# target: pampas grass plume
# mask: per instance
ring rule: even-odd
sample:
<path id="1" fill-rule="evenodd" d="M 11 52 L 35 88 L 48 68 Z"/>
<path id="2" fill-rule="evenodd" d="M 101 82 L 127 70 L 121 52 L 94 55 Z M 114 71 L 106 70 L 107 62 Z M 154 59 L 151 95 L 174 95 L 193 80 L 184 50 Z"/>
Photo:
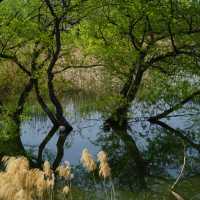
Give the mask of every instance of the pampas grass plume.
<path id="1" fill-rule="evenodd" d="M 51 168 L 50 163 L 46 160 L 43 165 L 43 170 L 45 174 L 45 176 L 50 177 L 52 176 L 52 172 Z"/>
<path id="2" fill-rule="evenodd" d="M 63 179 L 70 180 L 71 178 L 71 167 L 69 165 L 66 164 L 58 166 L 58 169 L 57 167 L 56 171 L 56 173 L 57 171 L 59 176 L 65 178 Z"/>
<path id="3" fill-rule="evenodd" d="M 103 177 L 104 179 L 111 176 L 111 169 L 108 163 L 109 162 L 101 162 L 99 168 L 99 176 Z"/>
<path id="4" fill-rule="evenodd" d="M 104 179 L 111 176 L 111 169 L 108 163 L 108 157 L 106 152 L 105 151 L 101 151 L 97 154 L 97 158 L 100 163 L 99 168 L 99 176 L 103 177 Z"/>
<path id="5" fill-rule="evenodd" d="M 105 151 L 101 151 L 97 154 L 97 158 L 99 162 L 107 162 L 108 160 L 107 153 Z"/>
<path id="6" fill-rule="evenodd" d="M 96 163 L 93 159 L 92 155 L 90 153 L 86 147 L 85 149 L 83 149 L 81 158 L 81 162 L 88 172 L 90 172 L 95 171 L 97 167 Z"/>
<path id="7" fill-rule="evenodd" d="M 69 192 L 70 190 L 70 188 L 68 186 L 65 186 L 62 191 L 66 196 Z"/>

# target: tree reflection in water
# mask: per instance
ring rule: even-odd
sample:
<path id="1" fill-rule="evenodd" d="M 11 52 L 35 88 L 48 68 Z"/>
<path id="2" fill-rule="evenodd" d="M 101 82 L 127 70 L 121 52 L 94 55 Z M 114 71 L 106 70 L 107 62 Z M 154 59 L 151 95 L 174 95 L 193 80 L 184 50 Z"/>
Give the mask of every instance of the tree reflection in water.
<path id="1" fill-rule="evenodd" d="M 200 173 L 200 161 L 199 157 L 200 143 L 196 130 L 191 128 L 188 130 L 175 129 L 168 123 L 161 121 L 157 121 L 156 123 L 142 122 L 146 125 L 141 125 L 139 121 L 129 127 L 104 131 L 101 127 L 104 121 L 100 118 L 97 120 L 91 120 L 83 119 L 79 116 L 81 120 L 76 123 L 74 127 L 80 126 L 80 130 L 75 128 L 75 131 L 66 133 L 56 132 L 57 127 L 50 127 L 49 122 L 47 123 L 45 118 L 38 117 L 38 119 L 32 119 L 35 120 L 40 120 L 50 131 L 45 137 L 42 135 L 43 140 L 36 147 L 37 154 L 30 154 L 30 148 L 27 148 L 26 141 L 23 146 L 20 136 L 6 143 L 1 143 L 1 156 L 6 155 L 25 155 L 30 158 L 32 165 L 40 167 L 46 157 L 46 151 L 56 152 L 56 155 L 50 156 L 52 165 L 54 169 L 63 161 L 67 159 L 72 162 L 74 169 L 75 176 L 74 185 L 82 186 L 90 188 L 94 184 L 92 180 L 85 172 L 78 162 L 73 162 L 74 156 L 80 149 L 77 149 L 88 145 L 93 146 L 93 149 L 88 148 L 95 154 L 101 149 L 105 150 L 109 156 L 109 160 L 112 170 L 112 178 L 116 187 L 127 189 L 128 187 L 130 191 L 152 189 L 154 184 L 164 180 L 164 181 L 168 182 L 177 176 L 178 173 L 183 161 L 183 148 L 182 141 L 186 144 L 187 164 L 184 173 L 184 178 L 186 179 Z M 52 146 L 46 148 L 52 141 L 57 150 L 51 150 Z M 66 146 L 66 144 L 71 138 L 75 138 L 70 146 Z M 74 151 L 66 157 L 67 156 L 63 153 L 70 152 L 70 148 Z M 27 127 L 28 131 L 27 136 L 31 135 L 32 130 Z M 79 140 L 78 147 L 77 145 L 74 149 L 73 144 Z M 34 142 L 29 139 L 29 145 Z M 98 184 L 98 176 L 96 176 L 97 182 Z M 22 135 L 22 140 L 23 142 L 24 135 Z M 34 136 L 29 138 L 37 137 L 37 135 Z M 48 132 L 45 128 L 45 133 Z M 29 121 L 31 127 L 31 121 Z"/>

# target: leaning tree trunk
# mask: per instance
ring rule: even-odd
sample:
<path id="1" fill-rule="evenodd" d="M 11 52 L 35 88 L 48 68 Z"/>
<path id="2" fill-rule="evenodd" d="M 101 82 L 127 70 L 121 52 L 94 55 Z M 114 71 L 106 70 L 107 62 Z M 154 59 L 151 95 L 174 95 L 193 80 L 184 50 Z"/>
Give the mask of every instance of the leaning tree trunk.
<path id="1" fill-rule="evenodd" d="M 111 127 L 123 129 L 128 126 L 128 121 L 127 117 L 128 111 L 131 106 L 131 104 L 136 97 L 137 94 L 142 81 L 143 76 L 146 69 L 144 65 L 142 64 L 144 57 L 142 54 L 139 58 L 138 62 L 137 62 L 135 67 L 133 67 L 130 71 L 129 76 L 120 93 L 122 98 L 121 104 L 117 107 L 109 118 L 105 121 L 104 128 L 113 128 Z"/>
<path id="2" fill-rule="evenodd" d="M 53 70 L 59 57 L 61 49 L 61 33 L 60 31 L 61 19 L 55 15 L 54 11 L 53 11 L 49 1 L 45 0 L 47 1 L 45 1 L 51 12 L 54 18 L 54 29 L 55 45 L 55 49 L 52 53 L 50 61 L 47 72 L 48 82 L 48 90 L 49 96 L 51 101 L 55 107 L 56 111 L 56 117 L 58 121 L 60 127 L 63 127 L 63 131 L 65 131 L 67 135 L 72 129 L 71 125 L 69 123 L 66 119 L 63 114 L 63 110 L 62 106 L 55 93 L 53 82 L 54 75 Z"/>
<path id="3" fill-rule="evenodd" d="M 20 134 L 21 115 L 23 113 L 24 107 L 24 106 L 29 95 L 33 88 L 33 81 L 31 78 L 28 83 L 25 85 L 24 89 L 21 94 L 18 100 L 17 106 L 15 111 L 12 113 L 10 117 L 13 122 L 15 126 L 15 135 L 18 137 Z"/>
<path id="4" fill-rule="evenodd" d="M 59 16 L 57 16 L 57 12 L 55 12 L 54 7 L 49 0 L 44 0 L 45 3 L 48 8 L 50 13 L 53 18 L 53 36 L 55 44 L 54 48 L 52 49 L 48 49 L 48 57 L 50 62 L 49 63 L 47 71 L 48 87 L 48 91 L 49 97 L 56 110 L 56 113 L 51 112 L 51 111 L 45 103 L 40 93 L 38 85 L 38 81 L 36 78 L 35 83 L 35 88 L 38 101 L 42 108 L 47 114 L 51 120 L 53 124 L 53 128 L 50 131 L 46 138 L 47 138 L 42 145 L 41 145 L 39 150 L 38 161 L 41 162 L 42 154 L 43 150 L 45 147 L 48 141 L 48 139 L 52 137 L 58 129 L 60 129 L 60 133 L 65 134 L 66 137 L 71 131 L 72 127 L 69 123 L 64 116 L 63 109 L 61 104 L 56 95 L 54 88 L 53 81 L 54 75 L 53 70 L 59 57 L 61 49 L 61 33 L 60 26 L 62 22 L 62 18 Z M 33 71 L 36 70 L 37 65 L 33 62 L 32 69 Z"/>

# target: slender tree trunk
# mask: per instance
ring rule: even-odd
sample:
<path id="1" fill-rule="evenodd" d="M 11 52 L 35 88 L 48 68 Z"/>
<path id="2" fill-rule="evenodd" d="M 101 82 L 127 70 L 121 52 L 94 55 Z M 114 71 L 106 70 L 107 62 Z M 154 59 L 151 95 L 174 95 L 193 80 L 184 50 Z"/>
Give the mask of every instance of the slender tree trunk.
<path id="1" fill-rule="evenodd" d="M 20 117 L 23 112 L 24 108 L 24 106 L 29 95 L 33 88 L 33 82 L 31 78 L 28 83 L 25 86 L 18 100 L 17 106 L 16 109 L 13 114 L 11 114 L 10 118 L 14 124 L 15 125 L 15 129 L 13 131 L 13 129 L 11 130 L 13 135 L 12 136 L 9 140 L 5 141 L 1 141 L 4 143 L 0 145 L 0 146 L 4 148 L 0 148 L 0 156 L 7 155 L 26 155 L 26 152 L 23 146 L 20 135 L 20 127 L 21 121 Z"/>
<path id="2" fill-rule="evenodd" d="M 68 135 L 64 133 L 60 133 L 60 135 L 57 142 L 57 154 L 52 166 L 53 169 L 55 170 L 59 165 L 62 160 L 64 153 L 64 145 Z"/>
<path id="3" fill-rule="evenodd" d="M 42 162 L 42 156 L 44 149 L 45 148 L 47 144 L 51 139 L 54 135 L 58 129 L 58 126 L 54 125 L 44 139 L 40 144 L 39 146 L 38 155 L 37 162 L 38 160 L 38 165 L 41 166 Z"/>
<path id="4" fill-rule="evenodd" d="M 56 114 L 55 114 L 52 112 L 51 111 L 45 102 L 40 93 L 40 91 L 38 85 L 38 80 L 35 80 L 34 82 L 36 94 L 38 101 L 40 105 L 45 112 L 48 116 L 53 124 L 53 126 L 47 135 L 42 142 L 39 147 L 38 156 L 38 163 L 40 167 L 42 163 L 42 156 L 44 149 L 45 148 L 47 144 L 58 130 L 60 126 L 64 126 L 65 128 L 64 130 L 60 130 L 60 134 L 64 134 L 66 138 L 69 135 L 72 129 L 71 125 L 69 124 L 63 115 L 62 107 L 61 106 L 58 100 L 58 109 L 56 109 Z M 49 90 L 49 88 L 48 86 L 49 93 L 54 94 L 54 89 L 52 85 Z M 58 151 L 57 154 L 59 153 Z M 57 162 L 58 164 L 58 161 Z"/>
<path id="5" fill-rule="evenodd" d="M 33 81 L 31 78 L 28 83 L 26 85 L 19 98 L 16 110 L 14 111 L 16 112 L 14 112 L 12 117 L 15 122 L 15 123 L 19 125 L 20 123 L 20 116 L 23 112 L 25 103 L 28 96 L 32 90 L 33 88 Z"/>
<path id="6" fill-rule="evenodd" d="M 24 108 L 24 106 L 28 97 L 28 96 L 32 90 L 33 88 L 33 81 L 31 78 L 28 83 L 27 83 L 18 100 L 17 106 L 15 112 L 11 115 L 11 119 L 12 119 L 16 127 L 16 128 L 15 132 L 16 130 L 17 135 L 19 135 L 20 129 L 20 125 L 21 121 L 20 117 L 23 112 Z"/>
<path id="7" fill-rule="evenodd" d="M 55 22 L 55 31 L 56 49 L 55 53 L 52 54 L 51 57 L 47 72 L 48 88 L 48 92 L 50 100 L 54 106 L 56 111 L 56 113 L 52 112 L 49 108 L 47 104 L 45 102 L 41 94 L 40 95 L 40 90 L 37 77 L 34 77 L 34 85 L 37 98 L 38 102 L 45 113 L 47 114 L 51 121 L 53 125 L 52 129 L 50 131 L 43 141 L 39 147 L 38 158 L 38 162 L 41 166 L 42 161 L 42 157 L 43 151 L 48 142 L 53 136 L 60 127 L 60 133 L 63 133 L 67 137 L 71 131 L 72 127 L 65 118 L 63 114 L 63 111 L 62 106 L 57 97 L 55 93 L 53 82 L 53 75 L 52 70 L 55 65 L 59 55 L 61 47 L 60 35 L 59 26 L 59 21 L 56 17 Z M 33 75 L 41 66 L 36 65 L 36 60 L 39 56 L 39 52 L 41 52 L 41 49 L 37 49 L 38 45 L 37 43 L 33 52 L 31 68 Z"/>
<path id="8" fill-rule="evenodd" d="M 41 96 L 38 84 L 38 80 L 36 78 L 34 81 L 34 84 L 36 95 L 38 102 L 40 105 L 42 109 L 47 115 L 53 124 L 53 125 L 58 126 L 59 126 L 59 124 L 55 116 L 54 115 L 53 111 L 52 113 L 51 111 L 47 105 L 42 97 L 42 94 Z"/>
<path id="9" fill-rule="evenodd" d="M 20 135 L 20 131 L 21 117 L 20 119 L 22 112 L 23 114 L 24 106 L 29 95 L 33 88 L 33 81 L 31 78 L 29 81 L 24 88 L 24 89 L 21 94 L 18 101 L 17 107 L 15 111 L 12 116 L 12 118 L 16 126 L 16 131 L 17 135 L 16 135 L 18 143 L 17 141 L 17 143 L 21 150 L 25 153 L 25 150 L 21 141 Z"/>
<path id="10" fill-rule="evenodd" d="M 48 75 L 48 88 L 49 96 L 56 109 L 56 117 L 59 123 L 59 126 L 64 126 L 66 131 L 66 133 L 70 132 L 72 129 L 71 125 L 69 123 L 66 119 L 63 114 L 63 110 L 62 106 L 55 93 L 53 82 L 53 74 L 51 73 L 49 74 Z"/>

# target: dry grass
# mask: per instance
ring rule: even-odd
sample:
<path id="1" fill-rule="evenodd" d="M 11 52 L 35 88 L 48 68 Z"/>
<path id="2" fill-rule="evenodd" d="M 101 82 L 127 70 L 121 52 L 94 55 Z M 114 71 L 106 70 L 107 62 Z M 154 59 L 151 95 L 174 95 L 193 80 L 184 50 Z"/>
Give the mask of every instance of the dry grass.
<path id="1" fill-rule="evenodd" d="M 81 161 L 83 165 L 86 169 L 88 172 L 92 172 L 96 170 L 97 166 L 96 167 L 96 162 L 94 161 L 92 156 L 89 152 L 88 149 L 85 148 L 82 152 Z"/>
<path id="2" fill-rule="evenodd" d="M 51 200 L 55 199 L 57 193 L 63 197 L 62 199 L 72 199 L 71 188 L 71 181 L 74 176 L 71 169 L 69 162 L 64 162 L 64 164 L 59 166 L 54 172 L 51 168 L 50 162 L 46 161 L 44 162 L 42 170 L 38 169 L 31 169 L 29 165 L 29 161 L 24 157 L 8 157 L 4 156 L 2 161 L 5 167 L 4 171 L 0 172 L 0 200 Z M 105 181 L 106 178 L 111 178 L 111 170 L 109 166 L 108 161 L 107 154 L 102 151 L 98 154 L 99 168 L 99 175 Z M 81 161 L 88 172 L 94 173 L 97 169 L 97 163 L 87 149 L 84 149 L 82 153 Z M 63 184 L 57 187 L 55 179 L 61 179 Z M 108 195 L 108 199 L 113 199 L 112 195 Z"/>
<path id="3" fill-rule="evenodd" d="M 0 199 L 3 200 L 27 200 L 42 199 L 48 197 L 49 197 L 50 192 L 49 191 L 53 190 L 54 184 L 54 179 L 53 172 L 48 169 L 47 171 L 47 163 L 46 161 L 44 167 L 45 171 L 44 171 L 37 169 L 30 169 L 28 160 L 24 157 L 4 157 L 2 161 L 4 162 L 6 168 L 5 171 L 0 173 Z"/>

